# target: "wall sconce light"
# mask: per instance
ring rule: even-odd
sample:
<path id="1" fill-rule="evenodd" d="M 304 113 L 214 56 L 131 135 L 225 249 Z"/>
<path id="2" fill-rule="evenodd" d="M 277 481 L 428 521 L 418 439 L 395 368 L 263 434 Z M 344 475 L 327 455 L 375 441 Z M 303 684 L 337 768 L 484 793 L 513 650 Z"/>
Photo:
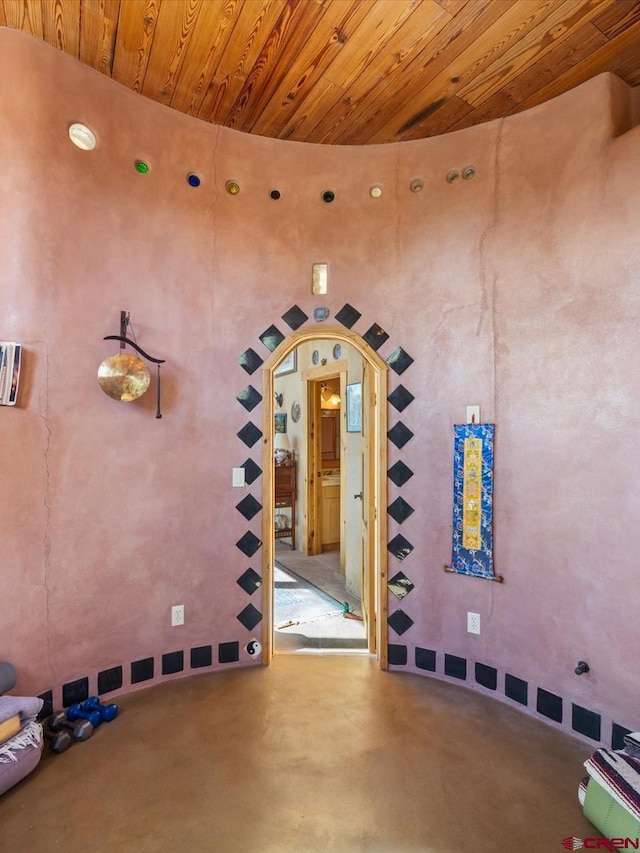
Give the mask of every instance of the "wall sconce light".
<path id="1" fill-rule="evenodd" d="M 282 408 L 283 404 L 283 393 L 281 393 L 275 392 L 275 398 L 276 404 L 278 408 Z"/>
<path id="2" fill-rule="evenodd" d="M 341 399 L 339 393 L 334 389 L 325 383 L 322 383 L 321 388 L 321 409 L 336 409 L 340 407 L 341 403 Z"/>

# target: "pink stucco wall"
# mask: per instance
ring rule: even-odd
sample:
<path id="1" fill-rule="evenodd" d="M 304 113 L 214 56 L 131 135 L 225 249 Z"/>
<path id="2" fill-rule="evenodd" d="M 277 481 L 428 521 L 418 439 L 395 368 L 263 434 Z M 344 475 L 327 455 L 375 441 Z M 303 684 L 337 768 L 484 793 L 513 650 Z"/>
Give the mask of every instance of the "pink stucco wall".
<path id="1" fill-rule="evenodd" d="M 235 617 L 249 601 L 235 580 L 251 564 L 234 545 L 247 528 L 260 535 L 260 515 L 247 524 L 234 507 L 244 492 L 231 488 L 231 467 L 250 457 L 260 462 L 260 442 L 249 451 L 235 434 L 252 416 L 234 398 L 251 381 L 236 359 L 249 345 L 267 357 L 258 337 L 296 303 L 310 315 L 318 304 L 337 312 L 347 301 L 363 313 L 355 332 L 378 322 L 390 335 L 381 356 L 402 345 L 416 361 L 391 387 L 402 382 L 417 398 L 400 418 L 416 435 L 401 452 L 390 446 L 390 463 L 401 457 L 416 474 L 400 491 L 390 484 L 390 500 L 399 493 L 417 510 L 399 530 L 415 547 L 401 567 L 416 587 L 401 605 L 416 623 L 398 642 L 408 645 L 411 671 L 415 645 L 480 661 L 602 714 L 605 741 L 612 721 L 640 729 L 637 695 L 640 638 L 637 569 L 639 494 L 635 452 L 640 375 L 636 367 L 640 305 L 638 267 L 640 130 L 631 129 L 634 95 L 614 76 L 603 75 L 569 94 L 516 117 L 435 139 L 366 148 L 321 147 L 248 136 L 193 120 L 136 95 L 21 32 L 0 31 L 0 126 L 0 338 L 23 342 L 26 351 L 19 407 L 0 409 L 1 564 L 0 655 L 18 665 L 21 690 L 41 692 L 86 675 L 123 664 L 127 691 L 129 661 L 183 649 L 202 645 L 250 638 Z M 483 421 L 496 421 L 495 569 L 506 578 L 503 585 L 442 573 L 450 557 L 452 424 L 463 420 L 467 403 L 481 403 Z M 120 309 L 129 310 L 140 345 L 167 361 L 163 374 L 163 420 L 156 420 L 153 393 L 129 406 L 109 400 L 97 387 L 96 368 L 115 348 L 101 338 L 118 332 Z M 101 144 L 90 154 L 69 144 L 67 126 L 78 119 L 94 128 Z M 311 263 L 330 262 L 329 298 L 310 296 Z M 449 186 L 444 175 L 472 162 L 476 178 Z M 169 628 L 169 607 L 184 602 L 186 626 Z M 481 613 L 482 635 L 466 634 L 466 610 Z M 223 190 L 226 179 L 237 178 L 243 189 L 234 199 Z M 572 672 L 579 658 L 590 662 L 591 674 L 577 678 Z M 141 177 L 132 166 L 138 157 L 150 162 L 150 174 Z M 184 180 L 191 170 L 203 177 L 198 191 Z M 326 187 L 337 192 L 332 206 L 319 200 Z M 381 200 L 368 196 L 373 182 L 385 186 Z M 407 189 L 414 176 L 426 183 L 421 194 Z M 274 186 L 283 193 L 278 203 L 267 196 Z M 261 499 L 260 479 L 248 490 Z"/>

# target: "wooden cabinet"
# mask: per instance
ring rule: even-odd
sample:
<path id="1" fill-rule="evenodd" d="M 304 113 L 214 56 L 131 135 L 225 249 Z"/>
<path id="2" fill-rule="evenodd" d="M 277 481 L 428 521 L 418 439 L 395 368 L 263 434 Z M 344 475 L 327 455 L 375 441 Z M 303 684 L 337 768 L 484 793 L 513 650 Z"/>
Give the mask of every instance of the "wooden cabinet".
<path id="1" fill-rule="evenodd" d="M 281 464 L 275 464 L 275 539 L 287 538 L 291 539 L 291 549 L 295 550 L 296 500 L 296 461 L 292 460 Z M 286 517 L 286 527 L 280 522 Z"/>
<path id="2" fill-rule="evenodd" d="M 340 542 L 340 485 L 325 481 L 321 482 L 322 504 L 322 544 L 322 548 L 326 550 L 327 548 L 334 547 Z"/>

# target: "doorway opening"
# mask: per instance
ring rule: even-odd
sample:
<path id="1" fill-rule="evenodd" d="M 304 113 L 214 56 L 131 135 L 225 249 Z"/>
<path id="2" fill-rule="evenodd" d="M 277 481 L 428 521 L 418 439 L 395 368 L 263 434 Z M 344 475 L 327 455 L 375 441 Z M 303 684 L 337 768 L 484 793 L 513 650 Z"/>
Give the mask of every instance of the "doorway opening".
<path id="1" fill-rule="evenodd" d="M 382 669 L 387 667 L 386 508 L 386 411 L 387 365 L 357 334 L 338 328 L 296 332 L 283 341 L 263 367 L 264 435 L 263 476 L 263 661 L 270 664 L 274 651 L 287 651 L 286 632 L 294 646 L 303 638 L 320 636 L 324 626 L 306 624 L 303 634 L 298 630 L 294 604 L 312 590 L 319 594 L 311 610 L 305 610 L 304 621 L 331 620 L 330 643 L 306 643 L 313 650 L 361 649 L 375 655 Z"/>

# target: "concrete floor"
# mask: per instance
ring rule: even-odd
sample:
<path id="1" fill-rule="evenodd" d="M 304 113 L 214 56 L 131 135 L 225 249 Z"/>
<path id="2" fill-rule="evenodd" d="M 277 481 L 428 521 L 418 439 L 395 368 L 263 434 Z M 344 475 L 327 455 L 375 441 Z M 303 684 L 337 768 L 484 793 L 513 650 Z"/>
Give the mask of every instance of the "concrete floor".
<path id="1" fill-rule="evenodd" d="M 599 835 L 583 817 L 575 793 L 591 748 L 505 705 L 467 689 L 415 675 L 381 672 L 369 656 L 279 655 L 270 668 L 252 667 L 174 680 L 119 699 L 123 711 L 113 723 L 100 727 L 89 742 L 76 744 L 60 756 L 47 753 L 33 774 L 0 798 L 0 849 L 5 853 L 50 853 L 55 850 L 89 853 L 334 853 L 553 853 L 564 837 Z"/>

